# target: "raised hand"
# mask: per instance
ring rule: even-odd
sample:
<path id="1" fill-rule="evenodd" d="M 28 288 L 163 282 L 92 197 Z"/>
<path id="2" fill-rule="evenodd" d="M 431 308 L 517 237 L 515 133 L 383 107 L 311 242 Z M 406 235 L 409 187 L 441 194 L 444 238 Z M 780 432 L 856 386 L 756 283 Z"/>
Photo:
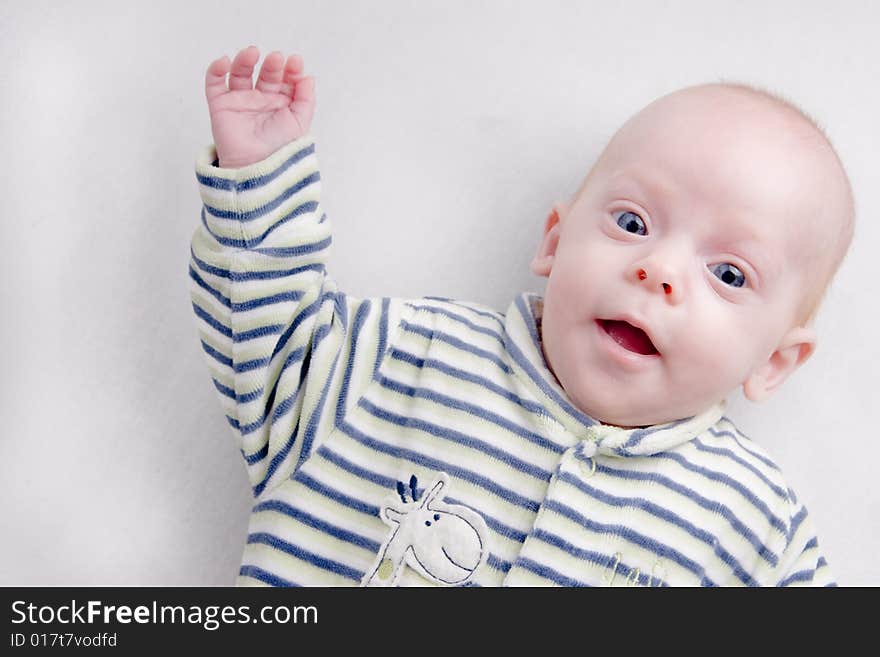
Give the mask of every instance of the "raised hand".
<path id="1" fill-rule="evenodd" d="M 264 59 L 255 87 L 252 78 L 255 65 L 259 58 L 259 51 L 256 46 L 250 46 L 237 54 L 231 64 L 227 55 L 211 63 L 206 74 L 205 91 L 209 109 L 214 142 L 221 167 L 237 168 L 262 160 L 280 148 L 306 134 L 310 127 L 315 105 L 315 89 L 314 78 L 303 75 L 303 59 L 297 55 L 284 56 L 278 51 L 272 52 Z M 229 76 L 228 88 L 226 78 L 227 72 Z"/>

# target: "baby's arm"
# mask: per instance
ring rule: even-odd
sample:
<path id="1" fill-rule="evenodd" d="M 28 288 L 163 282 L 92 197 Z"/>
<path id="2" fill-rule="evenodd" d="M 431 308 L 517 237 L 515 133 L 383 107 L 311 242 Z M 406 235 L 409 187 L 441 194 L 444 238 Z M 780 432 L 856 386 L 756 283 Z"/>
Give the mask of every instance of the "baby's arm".
<path id="1" fill-rule="evenodd" d="M 255 497 L 289 477 L 317 448 L 320 437 L 329 434 L 334 421 L 369 381 L 382 350 L 389 321 L 388 300 L 358 300 L 340 293 L 324 269 L 331 240 L 330 224 L 319 205 L 320 174 L 308 130 L 314 105 L 313 82 L 302 74 L 302 60 L 290 56 L 285 67 L 274 53 L 266 58 L 255 89 L 250 79 L 259 53 L 253 47 L 239 53 L 232 64 L 228 91 L 224 78 L 230 66 L 227 57 L 212 63 L 206 74 L 206 88 L 215 146 L 206 148 L 195 165 L 203 204 L 201 224 L 193 236 L 190 266 L 191 296 L 204 352 L 225 413 L 244 457 Z M 359 332 L 379 339 L 360 342 L 357 350 L 352 346 Z"/>

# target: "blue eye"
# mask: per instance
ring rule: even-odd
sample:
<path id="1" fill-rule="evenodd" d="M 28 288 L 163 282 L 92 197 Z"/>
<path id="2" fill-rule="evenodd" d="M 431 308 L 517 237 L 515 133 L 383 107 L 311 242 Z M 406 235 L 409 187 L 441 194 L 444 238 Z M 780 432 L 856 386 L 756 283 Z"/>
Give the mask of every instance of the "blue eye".
<path id="1" fill-rule="evenodd" d="M 647 235 L 647 227 L 643 219 L 636 213 L 629 211 L 624 211 L 618 216 L 616 221 L 618 226 L 627 232 L 640 235 Z"/>
<path id="2" fill-rule="evenodd" d="M 710 266 L 711 272 L 720 280 L 727 285 L 733 287 L 743 287 L 746 283 L 745 276 L 741 270 L 729 263 L 721 263 Z"/>

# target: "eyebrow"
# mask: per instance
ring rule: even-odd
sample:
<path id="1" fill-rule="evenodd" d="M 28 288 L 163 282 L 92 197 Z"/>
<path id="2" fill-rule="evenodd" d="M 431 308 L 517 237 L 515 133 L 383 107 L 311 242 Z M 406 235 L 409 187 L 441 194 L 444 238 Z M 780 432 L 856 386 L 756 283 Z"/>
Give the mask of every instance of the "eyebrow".
<path id="1" fill-rule="evenodd" d="M 621 170 L 609 177 L 609 185 L 612 191 L 633 186 L 636 187 L 643 196 L 650 196 L 661 199 L 672 192 L 669 185 L 665 185 L 661 182 L 643 177 L 638 173 L 633 171 Z"/>

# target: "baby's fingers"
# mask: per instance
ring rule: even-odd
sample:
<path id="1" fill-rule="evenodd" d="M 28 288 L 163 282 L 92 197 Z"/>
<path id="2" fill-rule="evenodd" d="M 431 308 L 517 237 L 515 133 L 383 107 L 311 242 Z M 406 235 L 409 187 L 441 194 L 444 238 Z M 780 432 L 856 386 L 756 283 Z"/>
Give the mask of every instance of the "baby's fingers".
<path id="1" fill-rule="evenodd" d="M 295 87 L 298 81 L 302 79 L 304 66 L 302 57 L 298 55 L 290 55 L 285 63 L 280 91 L 289 97 L 293 97 Z"/>
<path id="2" fill-rule="evenodd" d="M 255 86 L 256 90 L 267 93 L 275 93 L 280 92 L 289 94 L 289 90 L 283 88 L 282 80 L 284 61 L 283 55 L 279 51 L 275 51 L 267 55 L 263 63 Z"/>
<path id="3" fill-rule="evenodd" d="M 259 49 L 255 46 L 251 46 L 237 53 L 232 63 L 229 81 L 229 90 L 253 90 L 253 73 L 254 67 L 259 58 Z"/>
<path id="4" fill-rule="evenodd" d="M 206 74 L 205 89 L 206 97 L 209 102 L 227 91 L 226 76 L 229 71 L 230 65 L 229 57 L 225 56 L 223 58 L 216 60 L 210 64 Z"/>

